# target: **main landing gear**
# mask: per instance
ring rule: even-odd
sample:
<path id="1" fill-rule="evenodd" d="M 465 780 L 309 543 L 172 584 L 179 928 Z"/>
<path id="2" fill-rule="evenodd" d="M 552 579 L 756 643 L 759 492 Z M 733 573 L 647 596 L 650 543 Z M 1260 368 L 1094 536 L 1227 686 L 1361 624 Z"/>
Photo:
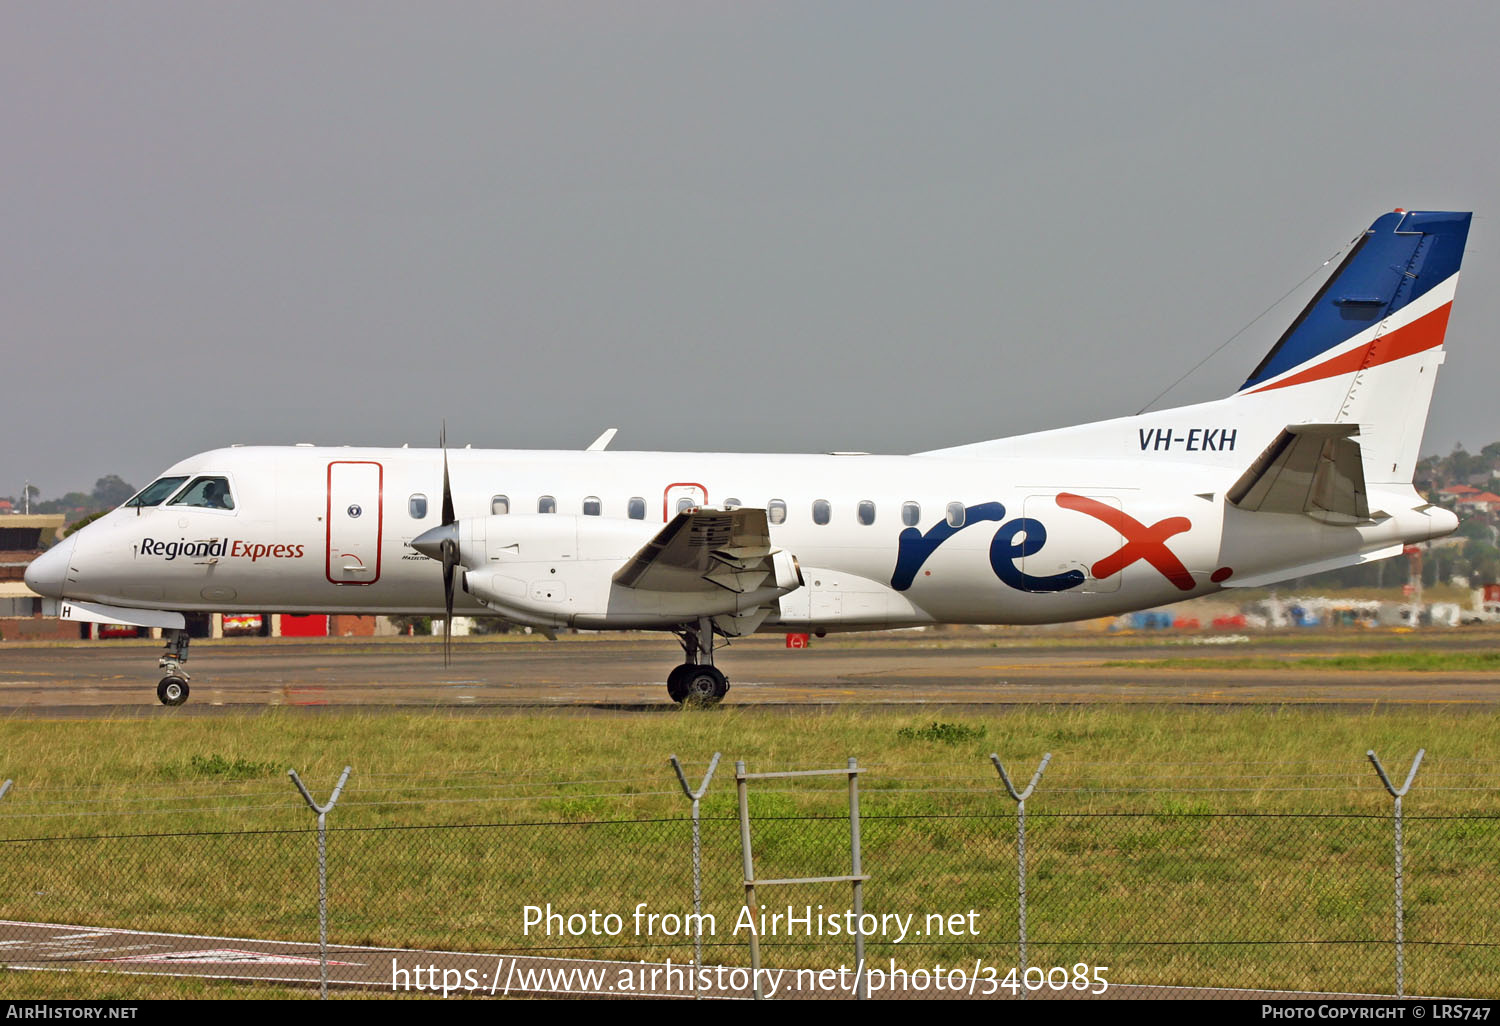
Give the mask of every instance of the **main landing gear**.
<path id="1" fill-rule="evenodd" d="M 667 679 L 668 692 L 673 701 L 681 704 L 705 706 L 717 704 L 725 695 L 730 687 L 727 677 L 713 665 L 713 652 L 715 645 L 715 632 L 710 618 L 700 618 L 695 625 L 685 626 L 675 632 L 682 646 L 687 661 L 673 669 Z"/>
<path id="2" fill-rule="evenodd" d="M 162 631 L 166 641 L 165 650 L 159 661 L 159 667 L 165 670 L 166 674 L 159 682 L 157 688 L 158 699 L 162 704 L 175 707 L 185 703 L 189 696 L 188 674 L 181 666 L 187 659 L 191 635 L 185 630 L 167 628 Z"/>

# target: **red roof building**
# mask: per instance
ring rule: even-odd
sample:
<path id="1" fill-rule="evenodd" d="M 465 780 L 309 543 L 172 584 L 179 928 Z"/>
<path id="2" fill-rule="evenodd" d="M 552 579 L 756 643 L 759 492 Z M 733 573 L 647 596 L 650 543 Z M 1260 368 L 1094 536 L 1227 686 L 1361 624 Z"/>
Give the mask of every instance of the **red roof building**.
<path id="1" fill-rule="evenodd" d="M 1500 508 L 1500 496 L 1490 492 L 1477 492 L 1457 497 L 1456 502 L 1458 506 L 1478 512 L 1490 513 Z"/>

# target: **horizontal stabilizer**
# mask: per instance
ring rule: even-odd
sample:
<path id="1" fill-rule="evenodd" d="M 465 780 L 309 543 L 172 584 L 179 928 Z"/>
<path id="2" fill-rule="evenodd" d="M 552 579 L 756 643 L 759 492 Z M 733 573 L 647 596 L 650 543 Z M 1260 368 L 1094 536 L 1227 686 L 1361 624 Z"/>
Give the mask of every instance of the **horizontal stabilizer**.
<path id="1" fill-rule="evenodd" d="M 1250 512 L 1305 514 L 1330 523 L 1364 522 L 1370 520 L 1360 444 L 1352 437 L 1358 434 L 1357 424 L 1303 424 L 1287 426 L 1226 493 L 1227 500 L 1237 508 Z"/>
<path id="2" fill-rule="evenodd" d="M 1255 588 L 1266 587 L 1293 579 L 1345 568 L 1402 555 L 1404 545 L 1396 544 L 1372 552 L 1349 554 L 1298 566 L 1290 567 L 1242 578 L 1236 577 L 1224 584 L 1225 588 Z"/>

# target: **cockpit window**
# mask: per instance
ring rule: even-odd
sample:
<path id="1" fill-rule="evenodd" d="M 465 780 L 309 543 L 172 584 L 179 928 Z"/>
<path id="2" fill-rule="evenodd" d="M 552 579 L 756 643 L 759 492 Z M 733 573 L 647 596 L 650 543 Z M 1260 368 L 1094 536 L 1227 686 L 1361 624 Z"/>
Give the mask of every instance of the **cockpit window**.
<path id="1" fill-rule="evenodd" d="M 198 477 L 172 501 L 170 505 L 232 510 L 235 506 L 226 477 Z"/>
<path id="2" fill-rule="evenodd" d="M 187 480 L 186 476 L 163 477 L 151 484 L 125 503 L 125 507 L 154 507 L 159 505 L 168 497 L 175 492 L 182 483 Z"/>

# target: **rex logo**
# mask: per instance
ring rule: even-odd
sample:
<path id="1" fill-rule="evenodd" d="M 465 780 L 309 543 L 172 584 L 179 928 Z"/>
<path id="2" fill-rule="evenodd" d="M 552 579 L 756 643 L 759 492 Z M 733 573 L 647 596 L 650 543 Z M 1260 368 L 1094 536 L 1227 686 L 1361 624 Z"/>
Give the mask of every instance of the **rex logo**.
<path id="1" fill-rule="evenodd" d="M 912 526 L 899 534 L 897 561 L 890 584 L 897 591 L 909 590 L 927 559 L 945 542 L 959 532 L 981 522 L 1002 522 L 991 543 L 989 557 L 995 575 L 1010 587 L 1026 592 L 1054 592 L 1072 589 L 1084 583 L 1086 576 L 1078 569 L 1041 577 L 1025 573 L 1017 562 L 1040 551 L 1048 538 L 1046 526 L 1036 518 L 1021 517 L 1006 521 L 1006 508 L 997 501 L 966 507 L 963 526 L 955 527 L 944 519 L 924 534 Z M 1094 563 L 1090 569 L 1095 579 L 1101 580 L 1119 573 L 1132 564 L 1143 559 L 1183 592 L 1195 588 L 1193 577 L 1166 544 L 1167 540 L 1192 528 L 1188 517 L 1171 517 L 1147 526 L 1112 506 L 1087 497 L 1065 492 L 1055 497 L 1058 507 L 1091 516 L 1117 531 L 1126 543 Z"/>

